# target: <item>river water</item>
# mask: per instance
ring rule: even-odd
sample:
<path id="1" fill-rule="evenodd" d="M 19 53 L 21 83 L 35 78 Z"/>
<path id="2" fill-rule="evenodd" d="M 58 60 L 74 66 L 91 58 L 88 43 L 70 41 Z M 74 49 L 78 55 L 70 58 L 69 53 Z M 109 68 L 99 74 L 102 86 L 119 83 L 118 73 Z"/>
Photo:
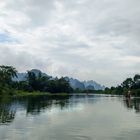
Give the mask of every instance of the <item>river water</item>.
<path id="1" fill-rule="evenodd" d="M 0 98 L 0 140 L 140 140 L 140 98 L 133 98 L 130 100 L 126 99 L 121 96 L 117 96 L 95 95 L 90 94 L 88 95 L 75 95 L 68 97 L 45 97 L 47 96 L 39 97 L 33 97 L 13 99 L 5 98 Z"/>

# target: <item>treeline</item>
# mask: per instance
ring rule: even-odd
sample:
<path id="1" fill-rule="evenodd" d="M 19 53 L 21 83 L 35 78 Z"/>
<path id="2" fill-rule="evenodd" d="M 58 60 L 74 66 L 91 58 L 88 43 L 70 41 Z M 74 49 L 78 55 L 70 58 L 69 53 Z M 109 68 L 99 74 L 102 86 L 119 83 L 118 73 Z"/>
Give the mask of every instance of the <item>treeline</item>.
<path id="1" fill-rule="evenodd" d="M 132 94 L 132 95 L 139 96 L 140 96 L 140 75 L 138 74 L 137 74 L 132 78 L 128 78 L 121 83 L 121 84 L 116 87 L 106 88 L 105 89 L 103 92 L 103 93 L 108 94 L 112 94 L 123 95 L 121 94 L 125 95 L 129 92 L 127 91 L 130 90 Z"/>
<path id="2" fill-rule="evenodd" d="M 104 91 L 102 90 L 88 89 L 80 90 L 82 89 L 76 88 L 78 89 L 74 89 L 73 92 L 76 93 L 82 93 L 87 94 L 85 93 L 89 94 L 87 93 L 98 94 L 103 94 Z"/>
<path id="3" fill-rule="evenodd" d="M 9 95 L 13 94 L 13 89 L 14 91 L 13 87 L 14 83 L 13 84 L 12 77 L 13 77 L 17 76 L 17 72 L 15 68 L 11 66 L 0 66 L 0 95 L 5 94 L 11 94 Z"/>
<path id="4" fill-rule="evenodd" d="M 37 91 L 41 92 L 58 93 L 69 93 L 73 91 L 69 84 L 69 81 L 66 81 L 64 77 L 51 79 L 49 77 L 45 76 L 43 76 L 41 72 L 37 74 L 31 71 L 27 71 L 27 73 L 26 80 L 22 81 L 13 81 L 13 78 L 16 77 L 17 77 L 17 71 L 14 67 L 10 66 L 0 66 L 0 95 L 5 94 L 15 95 L 14 94 L 14 92 L 17 91 L 25 91 L 30 92 Z"/>
<path id="5" fill-rule="evenodd" d="M 138 74 L 137 74 L 132 78 L 128 78 L 121 83 L 121 84 L 116 87 L 107 88 L 107 86 L 104 91 L 100 90 L 88 90 L 72 89 L 68 81 L 64 78 L 63 77 L 59 78 L 51 78 L 47 76 L 44 76 L 41 72 L 37 73 L 35 73 L 32 71 L 27 71 L 27 73 L 26 80 L 22 81 L 14 81 L 13 78 L 16 77 L 17 77 L 17 71 L 14 67 L 10 66 L 6 66 L 2 65 L 1 67 L 0 65 L 0 95 L 13 95 L 18 91 L 33 92 L 37 92 L 60 93 L 96 93 L 100 94 L 104 93 L 105 94 L 109 94 L 124 95 L 128 93 L 128 90 L 131 90 L 131 92 L 133 95 L 140 96 L 140 75 Z"/>

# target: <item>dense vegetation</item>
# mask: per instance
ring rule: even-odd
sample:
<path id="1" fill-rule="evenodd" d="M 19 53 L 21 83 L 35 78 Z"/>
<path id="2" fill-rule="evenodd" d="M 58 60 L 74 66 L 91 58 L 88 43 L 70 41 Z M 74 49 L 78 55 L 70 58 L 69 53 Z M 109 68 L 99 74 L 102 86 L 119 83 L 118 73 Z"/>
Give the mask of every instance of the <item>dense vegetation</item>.
<path id="1" fill-rule="evenodd" d="M 105 87 L 104 93 L 107 94 L 115 94 L 120 95 L 121 94 L 125 95 L 129 92 L 127 91 L 130 90 L 132 94 L 132 95 L 139 96 L 140 96 L 140 75 L 138 74 L 137 74 L 132 78 L 128 78 L 121 83 L 122 84 L 116 87 L 106 88 Z"/>
<path id="2" fill-rule="evenodd" d="M 51 78 L 47 76 L 42 75 L 42 73 L 41 72 L 37 74 L 31 71 L 27 71 L 27 73 L 26 80 L 22 81 L 14 81 L 13 78 L 16 77 L 17 77 L 17 71 L 14 67 L 10 66 L 0 66 L 0 95 L 24 95 L 25 92 L 27 94 L 25 95 L 30 95 L 35 94 L 33 95 L 48 93 L 72 93 L 70 92 L 79 93 L 94 93 L 115 94 L 119 95 L 123 94 L 127 94 L 128 90 L 131 90 L 132 94 L 138 96 L 140 95 L 140 75 L 138 74 L 136 75 L 132 78 L 127 78 L 124 82 L 123 80 L 122 84 L 116 87 L 112 87 L 110 88 L 106 87 L 104 91 L 100 90 L 83 90 L 77 89 L 73 90 L 70 85 L 68 81 L 64 78 L 63 77 L 59 78 Z"/>
<path id="3" fill-rule="evenodd" d="M 46 76 L 43 76 L 41 73 L 37 74 L 33 73 L 35 72 L 28 71 L 27 74 L 26 80 L 22 81 L 13 81 L 12 78 L 17 76 L 17 71 L 14 67 L 10 66 L 0 66 L 0 95 L 13 95 L 17 93 L 17 92 L 21 93 L 26 92 L 24 93 L 29 92 L 35 93 L 40 92 L 57 93 L 68 93 L 72 92 L 72 88 L 70 87 L 69 82 L 64 79 L 63 77 L 59 79 L 58 78 L 52 79 Z"/>
<path id="4" fill-rule="evenodd" d="M 17 72 L 15 68 L 11 66 L 0 66 L 0 94 L 8 94 L 6 93 L 11 94 L 13 93 L 13 88 L 14 82 L 12 80 L 13 77 L 17 76 Z"/>

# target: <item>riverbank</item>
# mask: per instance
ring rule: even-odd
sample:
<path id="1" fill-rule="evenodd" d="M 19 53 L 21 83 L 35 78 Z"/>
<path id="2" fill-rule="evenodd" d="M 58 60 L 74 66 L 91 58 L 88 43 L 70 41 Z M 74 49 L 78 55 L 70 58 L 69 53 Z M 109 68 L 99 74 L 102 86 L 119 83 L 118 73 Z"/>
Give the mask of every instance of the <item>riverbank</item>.
<path id="1" fill-rule="evenodd" d="M 109 92 L 102 91 L 94 92 L 87 92 L 75 93 L 77 92 L 69 93 L 52 93 L 48 92 L 32 91 L 33 92 L 18 90 L 10 90 L 8 93 L 8 91 L 0 95 L 0 97 L 6 96 L 9 97 L 21 97 L 36 96 L 69 96 L 74 94 L 76 95 L 80 95 L 78 94 L 83 95 L 97 94 L 102 95 L 100 94 L 109 95 L 125 95 L 128 93 L 126 92 L 122 92 L 124 93 L 118 92 L 120 93 L 114 94 L 113 90 L 111 93 L 111 91 Z M 132 96 L 138 96 L 140 95 L 140 91 L 138 90 L 132 90 Z"/>
<path id="2" fill-rule="evenodd" d="M 45 92 L 35 91 L 31 92 L 23 91 L 17 90 L 19 91 L 14 91 L 12 95 L 8 94 L 7 95 L 5 94 L 6 95 L 2 94 L 0 97 L 6 96 L 9 97 L 22 97 L 35 96 L 69 96 L 69 93 L 53 93 Z"/>
<path id="3" fill-rule="evenodd" d="M 70 94 L 68 93 L 55 93 L 43 92 L 35 91 L 31 92 L 21 91 L 16 91 L 16 94 L 14 96 L 20 97 L 27 96 L 44 96 L 42 95 L 49 96 L 67 96 Z"/>
<path id="4" fill-rule="evenodd" d="M 28 92 L 30 91 L 15 90 L 10 90 L 9 94 L 7 95 L 10 96 L 20 97 L 27 96 L 44 96 L 42 95 L 51 96 L 68 96 L 73 94 L 77 95 L 81 94 L 86 95 L 93 94 L 97 94 L 102 95 L 100 94 L 111 95 L 124 95 L 124 96 L 128 93 L 128 89 L 120 91 L 116 91 L 114 88 L 114 90 L 108 89 L 110 90 L 98 90 L 100 91 L 95 90 L 86 92 L 88 91 L 83 92 L 85 91 L 77 92 L 73 91 L 72 93 L 65 93 L 67 92 L 59 93 L 54 93 L 46 92 L 34 91 Z M 133 96 L 140 97 L 140 89 L 131 89 L 131 95 Z"/>

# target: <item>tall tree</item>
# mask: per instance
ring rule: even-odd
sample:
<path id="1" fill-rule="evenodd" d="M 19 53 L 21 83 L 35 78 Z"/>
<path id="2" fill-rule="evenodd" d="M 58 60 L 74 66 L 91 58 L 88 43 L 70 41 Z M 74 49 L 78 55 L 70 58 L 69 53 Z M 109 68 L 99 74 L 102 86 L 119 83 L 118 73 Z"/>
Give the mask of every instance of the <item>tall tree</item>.
<path id="1" fill-rule="evenodd" d="M 140 75 L 138 74 L 137 73 L 134 77 L 134 82 L 136 83 L 140 82 Z"/>
<path id="2" fill-rule="evenodd" d="M 17 76 L 17 71 L 14 67 L 10 66 L 6 66 L 2 65 L 1 67 L 0 65 L 0 94 L 4 95 L 7 94 L 11 94 L 12 96 L 13 92 L 13 84 L 14 82 L 12 80 L 13 77 Z"/>
<path id="3" fill-rule="evenodd" d="M 6 66 L 2 65 L 1 67 L 0 65 L 0 81 L 2 84 L 6 84 L 4 83 L 9 84 L 11 83 L 9 82 L 11 82 L 13 77 L 17 77 L 17 71 L 14 67 L 10 66 Z"/>
<path id="4" fill-rule="evenodd" d="M 126 88 L 131 88 L 133 86 L 134 82 L 132 78 L 127 78 L 121 85 Z"/>
<path id="5" fill-rule="evenodd" d="M 136 74 L 133 79 L 134 79 L 134 84 L 133 88 L 136 89 L 140 88 L 140 75 L 138 74 Z"/>

